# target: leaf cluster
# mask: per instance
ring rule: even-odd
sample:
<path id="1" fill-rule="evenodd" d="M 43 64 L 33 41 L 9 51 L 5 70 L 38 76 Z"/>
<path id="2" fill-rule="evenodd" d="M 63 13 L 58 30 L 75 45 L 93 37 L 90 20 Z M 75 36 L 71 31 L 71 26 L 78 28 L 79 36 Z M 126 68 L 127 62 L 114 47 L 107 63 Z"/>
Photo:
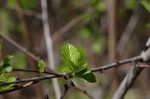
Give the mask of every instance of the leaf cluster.
<path id="1" fill-rule="evenodd" d="M 85 80 L 89 82 L 95 82 L 96 80 L 95 76 L 94 75 L 90 69 L 88 69 L 87 64 L 85 57 L 84 51 L 82 49 L 74 47 L 74 46 L 70 44 L 66 44 L 62 46 L 61 49 L 61 62 L 62 60 L 61 68 L 61 72 L 66 72 L 70 74 L 73 78 L 77 77 Z"/>
<path id="2" fill-rule="evenodd" d="M 4 57 L 4 59 L 0 61 L 0 85 L 3 83 L 8 82 L 14 81 L 17 79 L 9 74 L 13 69 L 13 67 L 12 67 L 10 62 L 13 57 L 14 56 L 8 56 Z M 11 88 L 15 85 L 13 84 L 9 84 L 11 85 L 4 86 L 0 86 L 0 91 L 1 90 L 6 90 Z"/>

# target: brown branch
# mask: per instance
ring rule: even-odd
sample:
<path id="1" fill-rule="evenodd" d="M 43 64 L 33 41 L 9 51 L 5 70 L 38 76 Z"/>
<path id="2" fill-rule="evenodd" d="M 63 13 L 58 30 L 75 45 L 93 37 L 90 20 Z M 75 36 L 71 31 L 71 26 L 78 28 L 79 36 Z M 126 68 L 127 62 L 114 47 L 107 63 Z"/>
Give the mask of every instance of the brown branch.
<path id="1" fill-rule="evenodd" d="M 143 69 L 144 68 L 139 67 L 136 63 L 135 66 L 132 67 L 132 68 L 126 76 L 122 82 L 118 89 L 115 93 L 112 99 L 123 99 L 125 95 L 129 89 L 130 88 L 131 88 L 136 79 L 140 73 Z"/>
<path id="2" fill-rule="evenodd" d="M 116 92 L 113 97 L 113 99 L 123 99 L 125 95 L 129 89 L 130 87 L 131 89 L 131 87 L 140 73 L 143 69 L 144 68 L 142 68 L 136 64 L 133 68 L 132 66 L 132 68 L 129 72 L 124 79 Z M 150 60 L 150 38 L 149 38 L 146 44 L 146 48 L 148 49 L 146 49 L 142 52 L 140 56 L 141 56 L 142 59 L 145 63 Z"/>
<path id="3" fill-rule="evenodd" d="M 130 63 L 134 61 L 136 61 L 134 62 L 138 61 L 136 62 L 141 61 L 142 57 L 138 56 L 136 57 L 135 57 L 128 59 L 121 60 L 117 62 L 111 64 L 105 65 L 99 67 L 91 68 L 92 72 L 100 72 L 104 70 L 110 69 L 121 65 L 124 64 Z M 46 78 L 47 79 L 52 77 L 53 79 L 53 77 L 56 78 L 58 77 L 59 79 L 59 77 L 68 78 L 68 75 L 70 74 L 64 74 L 66 75 L 62 74 L 54 74 L 52 75 L 47 75 L 39 77 L 32 78 L 30 79 L 26 79 L 14 81 L 16 82 L 14 83 L 18 82 L 16 83 L 23 82 L 28 82 L 29 81 L 42 79 L 43 80 Z M 13 69 L 17 71 L 33 72 L 37 72 L 39 71 L 31 70 L 17 69 Z M 13 84 L 13 82 L 9 82 L 8 84 L 7 82 L 7 86 L 9 84 Z M 46 72 L 44 73 L 48 73 L 50 72 Z"/>
<path id="4" fill-rule="evenodd" d="M 46 45 L 47 52 L 48 62 L 48 66 L 46 66 L 50 69 L 55 70 L 56 66 L 55 68 L 55 62 L 53 52 L 54 54 L 53 47 L 53 42 L 52 40 L 50 27 L 48 17 L 47 0 L 41 0 L 41 7 L 42 13 L 41 11 L 42 16 L 42 20 L 44 33 L 44 37 Z M 53 84 L 56 99 L 59 99 L 61 96 L 61 92 L 60 87 L 58 81 L 58 79 L 52 79 L 52 86 Z"/>
<path id="5" fill-rule="evenodd" d="M 31 11 L 20 8 L 20 13 L 26 16 L 32 16 L 40 20 L 41 20 L 41 14 L 40 14 L 36 12 Z M 16 11 L 16 13 L 18 9 L 17 8 L 13 8 L 7 7 L 5 8 L 13 12 Z"/>
<path id="6" fill-rule="evenodd" d="M 24 14 L 22 14 L 21 6 L 19 5 L 21 5 L 20 0 L 16 0 L 16 9 L 17 15 L 19 19 L 20 23 L 22 36 L 24 40 L 23 41 L 25 44 L 26 48 L 29 48 L 27 49 L 32 50 L 33 44 L 32 45 L 33 42 L 29 31 L 27 22 L 25 17 Z"/>
<path id="7" fill-rule="evenodd" d="M 24 47 L 20 45 L 12 39 L 9 37 L 5 35 L 3 35 L 5 34 L 0 32 L 0 38 L 6 41 L 15 47 L 26 55 L 33 60 L 37 62 L 37 61 L 41 60 L 41 59 L 30 52 Z M 47 68 L 48 71 L 53 73 L 57 74 L 57 73 L 49 68 Z"/>
<path id="8" fill-rule="evenodd" d="M 119 23 L 119 0 L 106 0 L 107 10 L 107 14 L 108 30 L 108 53 L 109 61 L 111 62 L 117 60 L 118 57 L 116 56 L 118 56 L 117 49 L 116 50 L 117 46 L 117 40 L 119 32 L 118 21 Z M 118 70 L 117 68 L 113 68 L 111 73 L 113 78 L 113 81 L 112 86 L 114 90 L 118 85 L 119 83 L 119 77 Z"/>
<path id="9" fill-rule="evenodd" d="M 69 74 L 57 74 L 49 73 L 54 75 L 46 75 L 38 77 L 24 79 L 13 81 L 15 82 L 8 82 L 1 84 L 0 85 L 0 86 L 4 86 L 4 85 L 6 86 L 7 85 L 20 83 L 27 82 L 36 81 L 40 81 L 48 79 L 57 78 L 62 78 L 64 79 L 65 77 L 66 80 L 70 78 L 68 78 Z M 110 69 L 115 67 L 122 66 L 120 65 L 130 63 L 134 61 L 135 61 L 139 62 L 137 61 L 141 61 L 142 58 L 140 56 L 136 56 L 138 57 L 135 57 L 128 59 L 121 60 L 117 62 L 111 64 L 105 65 L 98 67 L 93 68 L 91 69 L 93 73 L 94 72 L 99 72 Z M 37 72 L 39 71 L 31 70 L 17 69 L 13 69 L 17 71 L 32 72 Z M 23 88 L 14 88 L 16 89 L 11 89 L 5 92 L 6 91 L 2 92 L 4 91 L 1 92 L 0 90 L 0 93 L 4 93 L 11 92 L 14 90 L 18 90 Z M 48 73 L 50 72 L 46 72 L 44 73 Z M 85 92 L 84 92 L 85 94 L 87 93 Z"/>
<path id="10" fill-rule="evenodd" d="M 93 99 L 93 98 L 87 91 L 80 88 L 76 86 L 74 86 L 75 89 L 81 92 L 87 96 L 90 98 L 88 99 Z"/>
<path id="11" fill-rule="evenodd" d="M 64 91 L 61 96 L 60 99 L 64 99 L 64 98 L 67 94 L 69 90 L 72 86 L 67 84 L 68 82 L 64 85 Z"/>
<path id="12" fill-rule="evenodd" d="M 44 76 L 35 77 L 31 78 L 21 79 L 11 82 L 7 82 L 0 84 L 0 86 L 6 86 L 12 84 L 24 83 L 29 82 L 36 81 L 40 81 L 48 79 L 57 78 L 61 78 L 65 76 L 63 75 L 58 75 L 60 76 L 56 75 L 42 75 Z"/>
<path id="13" fill-rule="evenodd" d="M 79 15 L 81 16 L 78 16 L 74 18 L 69 22 L 57 31 L 53 33 L 52 37 L 54 42 L 54 43 L 58 43 L 58 42 L 60 39 L 63 34 L 64 36 L 64 33 L 68 32 L 72 27 L 78 24 L 78 23 L 82 21 L 82 19 L 83 15 Z M 82 23 L 80 23 L 80 24 L 81 24 Z"/>
<path id="14" fill-rule="evenodd" d="M 37 70 L 25 69 L 13 69 L 14 72 L 25 72 L 29 73 L 27 72 L 36 73 L 45 74 L 58 75 L 57 73 L 47 72 L 49 71 L 40 72 Z"/>
<path id="15" fill-rule="evenodd" d="M 39 61 L 40 59 L 40 58 L 36 56 L 27 50 L 27 49 L 20 45 L 12 39 L 9 37 L 5 35 L 3 34 L 5 33 L 0 33 L 0 38 L 6 41 L 11 44 L 15 47 L 21 51 L 30 58 L 35 61 Z"/>
<path id="16" fill-rule="evenodd" d="M 149 47 L 150 43 L 150 39 L 149 37 L 148 43 L 146 44 L 147 48 L 146 46 L 147 49 L 144 50 L 140 56 L 135 57 L 127 59 L 121 60 L 117 62 L 110 64 L 99 67 L 96 67 L 91 69 L 93 73 L 94 72 L 97 72 L 109 69 L 115 67 L 122 66 L 120 65 L 125 64 L 133 62 L 148 62 L 146 61 L 150 60 L 150 49 Z M 131 69 L 131 71 L 127 76 L 123 82 L 123 85 L 120 86 L 124 86 L 119 89 L 119 90 L 123 90 L 121 94 L 120 91 L 115 92 L 117 93 L 113 96 L 115 97 L 118 96 L 118 95 L 115 95 L 119 93 L 119 97 L 120 95 L 122 98 L 133 83 L 136 78 L 140 72 L 141 72 L 143 68 L 139 67 L 135 67 L 137 68 L 133 67 L 135 68 Z M 12 84 L 24 83 L 26 82 L 41 81 L 47 79 L 58 78 L 62 78 L 67 80 L 69 75 L 70 74 L 59 74 L 55 75 L 42 75 L 44 76 L 30 78 L 18 80 L 11 82 L 7 82 L 0 84 L 0 86 L 4 86 Z M 33 70 L 32 70 L 28 70 L 30 71 L 37 72 Z M 122 99 L 120 98 L 113 98 L 116 99 Z M 85 94 L 87 93 L 83 91 Z M 135 71 L 136 69 L 136 73 Z M 11 88 L 10 90 L 12 90 Z"/>
<path id="17" fill-rule="evenodd" d="M 133 14 L 129 20 L 129 21 L 125 29 L 122 34 L 122 36 L 118 44 L 118 49 L 119 55 L 122 55 L 126 46 L 127 43 L 133 34 L 136 27 L 137 27 L 137 23 L 138 24 L 140 19 L 142 19 L 142 17 L 144 10 L 140 3 L 141 2 L 137 2 L 139 3 L 135 9 L 133 13 Z"/>
<path id="18" fill-rule="evenodd" d="M 132 58 L 122 60 L 109 64 L 97 67 L 95 67 L 91 69 L 93 73 L 94 72 L 99 72 L 109 69 L 116 67 L 118 67 L 124 64 L 130 63 L 134 61 L 142 61 L 142 57 L 141 56 L 137 56 Z"/>
<path id="19" fill-rule="evenodd" d="M 26 85 L 27 84 L 22 85 L 18 85 L 11 89 L 0 91 L 0 94 L 4 94 L 16 91 L 24 88 L 29 87 L 39 82 L 37 81 L 35 82 L 31 82 L 30 84 Z"/>

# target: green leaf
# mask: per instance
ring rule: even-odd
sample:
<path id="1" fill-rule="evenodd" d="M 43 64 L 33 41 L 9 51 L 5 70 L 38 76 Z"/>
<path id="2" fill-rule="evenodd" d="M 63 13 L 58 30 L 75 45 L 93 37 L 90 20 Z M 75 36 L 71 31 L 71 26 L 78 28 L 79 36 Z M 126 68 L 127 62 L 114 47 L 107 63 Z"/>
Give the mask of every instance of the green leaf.
<path id="1" fill-rule="evenodd" d="M 61 47 L 61 59 L 64 73 L 65 72 L 74 72 L 78 71 L 82 68 L 86 66 L 85 57 L 83 56 L 85 56 L 83 52 L 82 53 L 81 49 L 75 48 L 73 45 L 69 44 L 65 44 L 65 45 Z"/>
<path id="2" fill-rule="evenodd" d="M 63 72 L 67 72 L 71 74 L 74 78 L 77 77 L 77 78 L 81 78 L 89 82 L 91 82 L 91 83 L 96 81 L 96 79 L 94 75 L 91 70 L 90 70 L 86 67 L 87 65 L 85 64 L 87 64 L 85 60 L 85 54 L 83 50 L 84 49 L 74 47 L 73 45 L 69 44 L 64 44 L 66 45 L 62 46 L 61 51 L 61 56 L 62 54 L 61 58 L 62 62 L 63 69 L 62 67 Z"/>
<path id="3" fill-rule="evenodd" d="M 17 81 L 16 80 L 16 78 L 12 76 L 8 75 L 10 74 L 2 73 L 4 74 L 0 74 L 0 84 L 7 82 Z M 0 90 L 5 90 L 10 89 L 16 84 L 9 84 L 11 85 L 4 86 L 0 86 Z"/>
<path id="4" fill-rule="evenodd" d="M 13 57 L 14 56 L 8 56 L 4 57 L 4 59 L 0 61 L 0 73 L 6 73 L 11 72 L 13 68 L 12 67 L 10 62 Z"/>
<path id="5" fill-rule="evenodd" d="M 39 69 L 40 72 L 44 72 L 45 70 L 46 64 L 43 60 L 39 60 L 41 61 L 38 61 L 38 65 Z"/>
<path id="6" fill-rule="evenodd" d="M 142 0 L 142 2 L 141 2 L 145 9 L 149 12 L 150 12 L 150 0 Z"/>
<path id="7" fill-rule="evenodd" d="M 83 68 L 83 69 L 75 74 L 76 76 L 85 80 L 92 83 L 96 82 L 96 78 L 92 71 L 87 68 Z"/>

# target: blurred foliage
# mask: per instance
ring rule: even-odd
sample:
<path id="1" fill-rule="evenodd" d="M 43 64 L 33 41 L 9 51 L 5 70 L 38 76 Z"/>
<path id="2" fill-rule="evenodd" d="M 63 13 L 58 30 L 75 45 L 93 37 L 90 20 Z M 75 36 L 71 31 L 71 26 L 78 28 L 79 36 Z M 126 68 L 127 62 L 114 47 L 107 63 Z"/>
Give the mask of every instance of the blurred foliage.
<path id="1" fill-rule="evenodd" d="M 38 60 L 38 64 L 39 70 L 40 72 L 44 72 L 46 67 L 46 63 L 42 60 L 40 60 L 39 62 Z"/>
<path id="2" fill-rule="evenodd" d="M 145 25 L 147 27 L 145 28 L 150 28 L 150 23 L 149 23 Z"/>
<path id="3" fill-rule="evenodd" d="M 105 47 L 104 44 L 105 46 L 104 40 L 105 42 L 103 35 L 100 33 L 96 31 L 100 31 L 97 29 L 96 30 L 91 26 L 88 25 L 86 26 L 80 30 L 80 34 L 82 38 L 83 37 L 85 39 L 92 39 L 93 40 L 92 49 L 94 53 L 102 53 L 105 48 L 103 47 Z"/>
<path id="4" fill-rule="evenodd" d="M 31 9 L 35 8 L 37 3 L 36 0 L 10 0 L 6 1 L 8 2 L 8 7 L 12 8 L 16 8 L 18 4 L 21 4 L 21 7 L 25 9 L 31 10 Z M 17 3 L 18 2 L 20 3 Z"/>
<path id="5" fill-rule="evenodd" d="M 150 12 L 150 0 L 142 0 L 142 2 L 141 2 L 145 9 L 149 12 Z"/>
<path id="6" fill-rule="evenodd" d="M 16 52 L 14 55 L 14 57 L 11 61 L 12 66 L 16 67 L 17 68 L 25 68 L 27 65 L 27 58 L 24 54 L 20 52 Z"/>
<path id="7" fill-rule="evenodd" d="M 129 9 L 134 9 L 136 6 L 137 5 L 137 1 L 135 0 L 124 0 L 125 4 L 124 2 L 126 8 Z"/>
<path id="8" fill-rule="evenodd" d="M 11 18 L 11 17 L 7 11 L 8 10 L 0 9 L 0 23 L 1 21 L 0 26 L 0 32 L 8 33 L 11 32 L 14 27 L 14 23 Z"/>
<path id="9" fill-rule="evenodd" d="M 104 47 L 104 38 L 102 38 L 102 34 L 100 32 L 99 24 L 95 24 L 93 27 L 93 25 L 89 25 L 94 21 L 97 20 L 97 19 L 100 15 L 106 11 L 106 7 L 105 0 L 92 0 L 89 5 L 91 5 L 89 6 L 93 9 L 90 11 L 89 11 L 83 15 L 83 21 L 85 22 L 85 26 L 84 24 L 83 28 L 80 29 L 80 34 L 82 38 L 87 39 L 91 39 L 93 40 L 92 49 L 94 53 L 101 53 Z"/>
<path id="10" fill-rule="evenodd" d="M 102 12 L 106 11 L 106 7 L 105 0 L 92 0 L 90 4 L 92 8 L 93 8 L 98 12 Z"/>

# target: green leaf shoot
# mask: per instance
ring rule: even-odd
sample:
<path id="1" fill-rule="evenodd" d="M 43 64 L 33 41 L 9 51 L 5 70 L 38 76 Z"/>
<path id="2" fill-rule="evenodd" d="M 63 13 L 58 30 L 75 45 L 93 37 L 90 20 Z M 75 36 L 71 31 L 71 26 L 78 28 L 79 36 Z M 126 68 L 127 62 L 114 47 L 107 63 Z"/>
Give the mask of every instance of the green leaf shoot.
<path id="1" fill-rule="evenodd" d="M 7 73 L 12 71 L 13 67 L 12 67 L 10 62 L 13 57 L 14 56 L 8 56 L 4 57 L 4 59 L 0 61 L 0 73 Z"/>
<path id="2" fill-rule="evenodd" d="M 40 72 L 44 72 L 45 70 L 46 64 L 43 60 L 39 60 L 41 61 L 38 61 L 38 65 L 39 69 Z"/>
<path id="3" fill-rule="evenodd" d="M 67 43 L 68 44 L 63 45 L 61 49 L 61 60 L 62 64 L 60 65 L 62 65 L 61 72 L 66 72 L 70 74 L 74 77 L 82 78 L 83 79 L 89 82 L 91 82 L 91 83 L 96 81 L 96 77 L 95 76 L 92 72 L 93 71 L 89 70 L 86 66 L 88 65 L 87 64 L 84 51 L 80 48 L 77 48 L 72 45 Z"/>
<path id="4" fill-rule="evenodd" d="M 8 75 L 10 74 L 4 73 L 2 74 L 0 74 L 0 84 L 7 82 L 17 81 L 16 80 L 16 78 L 12 76 Z M 16 84 L 9 84 L 11 85 L 1 86 L 0 85 L 0 90 L 2 90 L 0 91 L 10 89 Z"/>
<path id="5" fill-rule="evenodd" d="M 96 78 L 92 71 L 87 68 L 83 68 L 83 69 L 75 74 L 76 76 L 85 80 L 92 83 L 95 82 L 96 82 Z"/>
<path id="6" fill-rule="evenodd" d="M 61 60 L 64 68 L 64 72 L 74 72 L 78 71 L 84 67 L 85 67 L 86 64 L 84 54 L 81 50 L 82 49 L 75 48 L 73 45 L 69 44 L 64 44 L 66 45 L 62 46 L 61 51 Z"/>

